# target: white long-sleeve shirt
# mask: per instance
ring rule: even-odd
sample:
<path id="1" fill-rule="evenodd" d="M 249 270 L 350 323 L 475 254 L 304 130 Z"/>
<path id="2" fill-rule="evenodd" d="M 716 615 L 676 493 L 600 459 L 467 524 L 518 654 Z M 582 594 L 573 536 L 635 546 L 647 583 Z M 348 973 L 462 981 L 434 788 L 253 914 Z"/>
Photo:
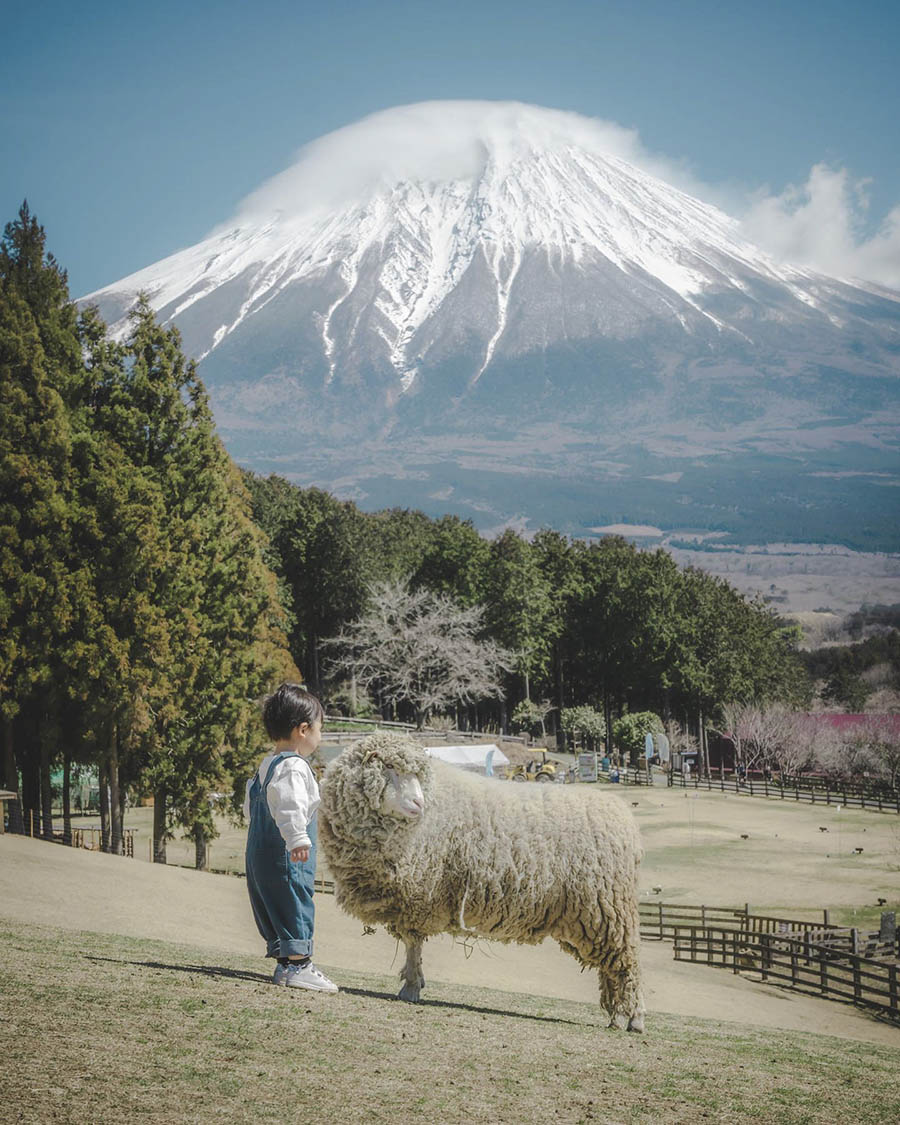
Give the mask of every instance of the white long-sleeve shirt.
<path id="1" fill-rule="evenodd" d="M 320 803 L 320 796 L 316 778 L 309 764 L 300 755 L 291 755 L 278 764 L 269 783 L 266 794 L 268 807 L 288 850 L 310 845 L 311 841 L 307 831 L 308 824 Z M 264 757 L 255 776 L 263 783 L 276 752 Z M 250 820 L 250 792 L 254 778 L 247 781 L 243 810 L 245 818 Z"/>

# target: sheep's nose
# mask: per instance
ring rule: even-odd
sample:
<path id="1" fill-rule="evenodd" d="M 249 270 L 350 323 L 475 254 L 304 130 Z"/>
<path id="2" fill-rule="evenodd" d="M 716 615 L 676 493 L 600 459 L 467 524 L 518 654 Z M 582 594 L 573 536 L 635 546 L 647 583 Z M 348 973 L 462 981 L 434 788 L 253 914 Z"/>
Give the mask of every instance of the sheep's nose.
<path id="1" fill-rule="evenodd" d="M 410 812 L 415 813 L 416 815 L 420 814 L 424 809 L 424 799 L 417 797 L 412 797 L 408 799 L 411 807 Z"/>

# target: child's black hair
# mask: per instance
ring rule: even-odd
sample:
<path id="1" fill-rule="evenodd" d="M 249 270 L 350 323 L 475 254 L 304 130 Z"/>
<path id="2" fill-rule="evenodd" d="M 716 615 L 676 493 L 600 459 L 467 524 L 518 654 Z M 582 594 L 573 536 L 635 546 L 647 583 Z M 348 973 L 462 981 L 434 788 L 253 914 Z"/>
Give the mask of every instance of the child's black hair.
<path id="1" fill-rule="evenodd" d="M 311 725 L 316 721 L 324 719 L 324 710 L 320 701 L 300 684 L 285 682 L 278 687 L 275 692 L 266 698 L 263 705 L 263 720 L 268 736 L 275 741 L 289 738 L 293 729 L 303 723 Z"/>

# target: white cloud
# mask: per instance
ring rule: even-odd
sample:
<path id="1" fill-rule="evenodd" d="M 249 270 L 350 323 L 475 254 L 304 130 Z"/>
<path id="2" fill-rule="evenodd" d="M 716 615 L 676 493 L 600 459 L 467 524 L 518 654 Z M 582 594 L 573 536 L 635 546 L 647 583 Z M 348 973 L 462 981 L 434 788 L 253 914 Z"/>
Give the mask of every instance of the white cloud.
<path id="1" fill-rule="evenodd" d="M 752 196 L 742 224 L 745 236 L 778 259 L 806 266 L 833 276 L 855 277 L 900 289 L 900 205 L 892 209 L 876 232 L 868 238 L 862 234 L 867 207 L 866 180 L 853 180 L 847 169 L 818 164 L 812 168 L 806 183 L 801 186 L 791 185 L 777 196 L 763 191 Z"/>
<path id="2" fill-rule="evenodd" d="M 423 102 L 378 112 L 302 146 L 290 167 L 262 185 L 239 205 L 238 218 L 276 212 L 294 215 L 356 199 L 383 186 L 405 180 L 439 181 L 477 178 L 489 155 L 494 161 L 511 160 L 533 148 L 549 149 L 573 145 L 601 154 L 622 158 L 684 190 L 696 192 L 697 186 L 682 163 L 651 154 L 643 146 L 636 131 L 603 119 L 516 102 L 460 101 Z"/>

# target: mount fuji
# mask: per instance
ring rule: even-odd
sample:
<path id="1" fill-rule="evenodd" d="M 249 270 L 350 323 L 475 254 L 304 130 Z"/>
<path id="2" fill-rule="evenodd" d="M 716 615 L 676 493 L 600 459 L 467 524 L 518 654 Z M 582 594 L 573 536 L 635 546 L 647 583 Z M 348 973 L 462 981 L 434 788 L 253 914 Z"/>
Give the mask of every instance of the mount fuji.
<path id="1" fill-rule="evenodd" d="M 740 222 L 669 183 L 673 170 L 654 163 L 626 130 L 575 115 L 514 103 L 436 102 L 387 110 L 305 146 L 294 165 L 246 199 L 234 217 L 198 244 L 88 296 L 120 337 L 138 292 L 145 292 L 162 320 L 179 326 L 186 351 L 198 359 L 225 443 L 236 459 L 254 469 L 329 488 L 368 507 L 402 505 L 472 516 L 481 527 L 549 524 L 574 533 L 616 522 L 723 531 L 737 539 L 841 540 L 867 549 L 897 549 L 900 292 L 777 262 L 742 237 Z"/>

